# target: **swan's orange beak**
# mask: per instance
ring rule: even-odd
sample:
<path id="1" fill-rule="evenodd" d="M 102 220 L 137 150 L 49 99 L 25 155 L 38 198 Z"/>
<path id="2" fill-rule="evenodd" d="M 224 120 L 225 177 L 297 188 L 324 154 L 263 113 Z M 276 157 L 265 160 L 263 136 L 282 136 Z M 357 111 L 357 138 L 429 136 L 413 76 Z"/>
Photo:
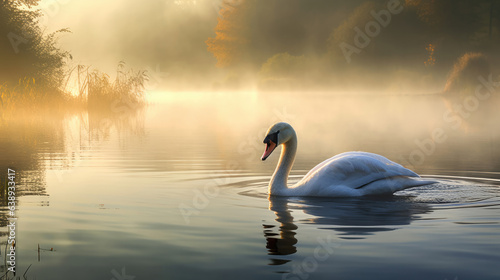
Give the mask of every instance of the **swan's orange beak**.
<path id="1" fill-rule="evenodd" d="M 263 161 L 267 159 L 267 158 L 274 150 L 277 146 L 273 141 L 269 140 L 266 144 L 266 148 L 261 158 Z"/>

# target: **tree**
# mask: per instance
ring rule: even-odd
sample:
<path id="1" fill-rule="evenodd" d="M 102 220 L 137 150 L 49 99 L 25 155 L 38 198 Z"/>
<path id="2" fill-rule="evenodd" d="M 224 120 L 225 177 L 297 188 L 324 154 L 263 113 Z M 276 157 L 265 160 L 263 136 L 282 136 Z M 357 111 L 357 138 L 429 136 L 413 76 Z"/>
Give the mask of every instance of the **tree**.
<path id="1" fill-rule="evenodd" d="M 354 45 L 355 43 L 353 41 L 356 35 L 356 28 L 363 28 L 368 21 L 372 19 L 371 11 L 375 10 L 377 6 L 375 2 L 367 1 L 355 8 L 353 12 L 349 16 L 343 23 L 333 30 L 328 39 L 328 47 L 329 55 L 333 62 L 345 61 L 345 58 L 350 58 L 346 56 L 346 46 Z"/>
<path id="2" fill-rule="evenodd" d="M 246 54 L 250 40 L 248 37 L 249 31 L 249 24 L 252 2 L 247 0 L 235 1 L 227 1 L 227 0 L 222 3 L 222 7 L 219 13 L 218 23 L 215 29 L 216 34 L 215 38 L 209 38 L 206 42 L 208 51 L 212 53 L 217 60 L 217 67 L 229 67 L 234 66 L 241 62 Z"/>
<path id="3" fill-rule="evenodd" d="M 39 0 L 0 0 L 0 34 L 1 38 L 0 43 L 0 84 L 16 84 L 21 80 L 26 78 L 35 80 L 38 85 L 45 86 L 52 88 L 59 86 L 63 79 L 63 74 L 64 58 L 68 57 L 70 53 L 60 50 L 56 45 L 56 33 L 69 31 L 65 29 L 49 34 L 44 34 L 37 22 L 41 15 L 39 11 L 31 9 L 34 5 L 38 4 Z"/>
<path id="4" fill-rule="evenodd" d="M 275 55 L 267 60 L 262 66 L 260 71 L 260 75 L 264 78 L 291 78 L 298 79 L 304 76 L 307 71 L 306 66 L 307 61 L 304 55 L 300 56 L 293 56 L 287 53 L 281 53 Z"/>
<path id="5" fill-rule="evenodd" d="M 478 33 L 484 33 L 484 38 L 491 37 L 493 26 L 494 18 L 498 17 L 500 6 L 497 0 L 477 0 L 475 1 L 467 0 L 406 0 L 406 6 L 414 9 L 421 20 L 432 28 L 437 37 L 450 39 L 463 42 L 472 41 L 477 41 L 478 37 Z"/>

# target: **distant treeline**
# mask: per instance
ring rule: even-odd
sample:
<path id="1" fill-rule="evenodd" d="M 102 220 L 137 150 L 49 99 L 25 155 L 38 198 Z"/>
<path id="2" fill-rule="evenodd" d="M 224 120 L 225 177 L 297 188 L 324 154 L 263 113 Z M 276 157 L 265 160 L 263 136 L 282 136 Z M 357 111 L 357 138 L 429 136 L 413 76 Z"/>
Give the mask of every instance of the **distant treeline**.
<path id="1" fill-rule="evenodd" d="M 353 79 L 370 86 L 378 84 L 384 87 L 392 83 L 388 79 L 396 80 L 409 79 L 417 86 L 429 85 L 429 81 L 440 85 L 458 58 L 468 52 L 480 52 L 495 60 L 500 48 L 500 0 L 445 0 L 435 1 L 431 0 L 345 1 L 317 1 L 287 0 L 261 1 L 245 0 L 237 1 L 225 0 L 222 5 L 214 35 L 205 42 L 217 61 L 217 66 L 228 69 L 253 68 L 260 72 L 260 85 L 266 87 L 274 84 L 276 88 L 289 84 L 293 88 L 325 84 L 328 88 L 334 84 L 342 84 Z"/>

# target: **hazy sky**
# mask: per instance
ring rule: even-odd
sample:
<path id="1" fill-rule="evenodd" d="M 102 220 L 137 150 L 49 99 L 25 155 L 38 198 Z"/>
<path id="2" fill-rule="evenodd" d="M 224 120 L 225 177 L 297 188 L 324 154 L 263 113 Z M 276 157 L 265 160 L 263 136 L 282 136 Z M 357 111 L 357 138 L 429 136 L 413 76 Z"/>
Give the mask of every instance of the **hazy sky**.
<path id="1" fill-rule="evenodd" d="M 104 24 L 112 19 L 113 11 L 116 11 L 122 1 L 117 0 L 99 1 L 94 0 L 80 1 L 72 1 L 42 0 L 40 7 L 44 15 L 42 21 L 42 25 L 46 25 L 49 32 L 64 28 L 68 28 L 74 33 L 61 35 L 60 42 L 63 47 L 71 52 L 74 58 L 76 63 L 93 64 L 104 66 L 106 62 L 120 60 L 119 57 L 107 48 L 103 48 L 112 39 L 103 32 Z M 102 61 L 102 57 L 106 57 L 108 61 Z"/>
<path id="2" fill-rule="evenodd" d="M 62 47 L 72 53 L 74 62 L 94 66 L 105 71 L 116 68 L 118 61 L 123 60 L 134 66 L 155 68 L 148 54 L 158 49 L 189 49 L 193 45 L 190 40 L 196 32 L 195 28 L 207 28 L 214 29 L 220 0 L 192 1 L 154 0 L 143 1 L 125 0 L 113 0 L 101 1 L 93 0 L 81 1 L 59 0 L 42 0 L 39 7 L 43 13 L 42 26 L 47 26 L 47 31 L 51 32 L 63 28 L 68 28 L 73 32 L 69 34 L 63 34 L 59 41 Z M 196 21 L 208 21 L 214 22 L 212 26 L 196 26 Z M 203 42 L 197 39 L 199 47 L 205 49 Z M 187 23 L 189 23 L 191 32 L 185 31 Z M 144 62 L 149 65 L 138 65 Z M 198 38 L 203 40 L 205 36 Z"/>

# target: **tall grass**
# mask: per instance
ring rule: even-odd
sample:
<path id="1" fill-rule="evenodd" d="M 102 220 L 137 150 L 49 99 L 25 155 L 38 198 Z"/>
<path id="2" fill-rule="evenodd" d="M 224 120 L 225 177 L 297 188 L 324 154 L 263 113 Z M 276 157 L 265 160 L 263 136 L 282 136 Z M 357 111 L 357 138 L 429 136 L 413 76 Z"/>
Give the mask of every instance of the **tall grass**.
<path id="1" fill-rule="evenodd" d="M 42 113 L 47 110 L 56 111 L 66 110 L 71 108 L 82 107 L 77 104 L 76 100 L 66 93 L 58 89 L 48 89 L 43 86 L 39 86 L 37 82 L 34 78 L 25 78 L 19 80 L 17 84 L 14 85 L 0 84 L 0 120 L 10 113 L 14 113 L 18 114 L 26 112 L 35 113 Z"/>

